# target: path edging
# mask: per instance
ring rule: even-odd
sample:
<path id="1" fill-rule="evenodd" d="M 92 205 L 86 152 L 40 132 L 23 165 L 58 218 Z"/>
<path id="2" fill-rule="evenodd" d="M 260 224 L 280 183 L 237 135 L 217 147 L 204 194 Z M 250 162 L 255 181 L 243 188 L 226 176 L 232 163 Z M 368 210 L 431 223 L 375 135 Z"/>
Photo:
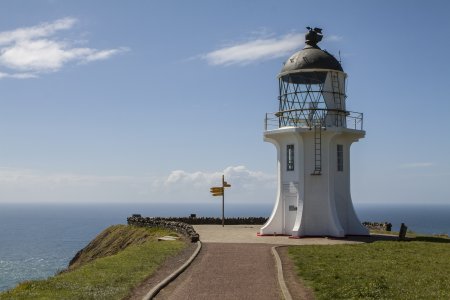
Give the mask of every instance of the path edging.
<path id="1" fill-rule="evenodd" d="M 168 284 L 172 281 L 188 267 L 196 257 L 200 251 L 202 247 L 202 243 L 199 241 L 197 241 L 197 247 L 195 251 L 191 256 L 184 264 L 171 274 L 159 283 L 148 292 L 142 299 L 143 300 L 149 300 L 156 296 L 159 292 L 162 289 Z"/>
<path id="2" fill-rule="evenodd" d="M 286 300 L 292 300 L 292 297 L 287 287 L 286 283 L 284 279 L 283 270 L 281 260 L 277 251 L 276 248 L 281 247 L 279 246 L 275 246 L 271 248 L 273 254 L 276 262 L 278 283 L 280 287 L 283 297 Z"/>

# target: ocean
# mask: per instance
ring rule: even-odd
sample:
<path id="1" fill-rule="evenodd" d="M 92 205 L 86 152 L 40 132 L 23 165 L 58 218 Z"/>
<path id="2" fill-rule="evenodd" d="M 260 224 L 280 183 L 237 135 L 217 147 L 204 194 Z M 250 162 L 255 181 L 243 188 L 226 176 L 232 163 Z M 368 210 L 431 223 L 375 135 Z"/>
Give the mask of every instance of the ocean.
<path id="1" fill-rule="evenodd" d="M 65 268 L 72 257 L 101 231 L 112 224 L 125 224 L 127 217 L 134 213 L 138 213 L 144 216 L 187 216 L 193 212 L 200 216 L 221 216 L 221 206 L 217 203 L 203 204 L 102 204 L 81 205 L 69 204 L 64 205 L 50 204 L 0 204 L 0 291 L 13 287 L 18 283 L 25 280 L 45 278 L 54 275 L 57 271 Z M 450 204 L 433 205 L 415 204 L 391 204 L 355 203 L 355 208 L 361 221 L 391 222 L 394 230 L 398 230 L 401 223 L 405 223 L 411 231 L 434 234 L 450 234 Z M 269 216 L 272 209 L 272 204 L 227 204 L 225 208 L 225 214 L 230 217 L 247 216 Z"/>

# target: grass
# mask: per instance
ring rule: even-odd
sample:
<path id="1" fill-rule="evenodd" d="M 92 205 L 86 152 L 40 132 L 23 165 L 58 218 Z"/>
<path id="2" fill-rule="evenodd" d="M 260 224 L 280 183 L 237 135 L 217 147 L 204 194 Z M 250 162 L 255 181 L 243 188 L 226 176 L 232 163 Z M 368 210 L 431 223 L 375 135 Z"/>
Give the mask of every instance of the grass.
<path id="1" fill-rule="evenodd" d="M 450 299 L 450 239 L 443 237 L 418 236 L 412 242 L 383 241 L 365 244 L 322 246 L 295 246 L 289 247 L 289 254 L 295 263 L 299 276 L 314 290 L 315 296 L 319 299 Z"/>
<path id="2" fill-rule="evenodd" d="M 22 283 L 13 289 L 0 294 L 0 299 L 121 299 L 128 295 L 133 288 L 156 270 L 168 256 L 174 255 L 187 245 L 182 241 L 170 241 L 158 242 L 156 238 L 172 233 L 162 229 L 143 228 L 121 225 L 108 228 L 109 234 L 103 235 L 105 231 L 84 249 L 88 249 L 90 245 L 94 247 L 84 252 L 85 256 L 76 266 L 72 266 L 70 270 L 44 280 L 35 280 Z"/>
<path id="3" fill-rule="evenodd" d="M 373 229 L 370 229 L 370 233 L 373 234 L 391 235 L 399 237 L 399 232 L 397 231 L 389 231 Z M 413 238 L 417 236 L 417 235 L 415 232 L 408 230 L 406 234 L 406 237 L 409 238 Z"/>

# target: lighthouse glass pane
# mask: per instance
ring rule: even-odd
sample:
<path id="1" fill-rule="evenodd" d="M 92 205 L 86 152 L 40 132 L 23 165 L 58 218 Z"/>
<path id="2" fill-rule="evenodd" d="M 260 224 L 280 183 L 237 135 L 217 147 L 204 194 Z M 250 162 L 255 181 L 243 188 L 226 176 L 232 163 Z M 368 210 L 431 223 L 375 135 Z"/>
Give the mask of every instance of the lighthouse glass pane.
<path id="1" fill-rule="evenodd" d="M 337 145 L 337 171 L 342 172 L 343 172 L 343 145 Z"/>
<path id="2" fill-rule="evenodd" d="M 287 145 L 287 171 L 293 171 L 294 169 L 294 145 Z"/>

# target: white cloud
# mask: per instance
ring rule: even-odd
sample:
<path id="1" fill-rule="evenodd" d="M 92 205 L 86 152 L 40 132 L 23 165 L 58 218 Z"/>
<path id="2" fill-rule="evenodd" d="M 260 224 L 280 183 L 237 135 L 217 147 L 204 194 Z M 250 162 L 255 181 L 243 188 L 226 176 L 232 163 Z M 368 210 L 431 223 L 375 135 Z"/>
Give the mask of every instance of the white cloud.
<path id="1" fill-rule="evenodd" d="M 57 20 L 51 23 L 45 23 L 35 26 L 31 27 L 27 27 L 16 29 L 12 31 L 8 31 L 0 32 L 0 45 L 14 43 L 19 41 L 23 41 L 30 40 L 53 35 L 56 32 L 60 30 L 64 30 L 72 28 L 77 21 L 75 18 L 68 17 L 61 19 Z"/>
<path id="2" fill-rule="evenodd" d="M 230 166 L 219 172 L 206 172 L 202 171 L 188 172 L 181 170 L 175 170 L 164 176 L 143 176 L 104 175 L 82 174 L 67 172 L 48 172 L 30 169 L 0 168 L 0 202 L 105 202 L 167 202 L 171 203 L 182 202 L 206 202 L 210 203 L 211 199 L 208 188 L 221 184 L 222 173 L 232 186 L 229 190 L 231 202 L 239 202 L 272 201 L 275 196 L 276 182 L 276 176 L 267 174 L 263 172 L 250 170 L 244 166 Z"/>
<path id="3" fill-rule="evenodd" d="M 234 64 L 243 65 L 260 61 L 286 56 L 290 54 L 295 50 L 299 49 L 304 44 L 304 34 L 292 33 L 280 37 L 266 38 L 259 38 L 230 46 L 228 46 L 208 53 L 202 56 L 210 65 L 232 65 Z"/>
<path id="4" fill-rule="evenodd" d="M 34 74 L 30 73 L 19 73 L 11 74 L 0 72 L 0 79 L 5 78 L 11 78 L 22 79 L 35 78 L 38 77 Z"/>
<path id="5" fill-rule="evenodd" d="M 434 166 L 435 164 L 431 162 L 414 162 L 412 163 L 406 163 L 401 165 L 400 167 L 403 168 L 425 168 Z"/>
<path id="6" fill-rule="evenodd" d="M 122 47 L 117 49 L 116 49 L 93 51 L 91 48 L 91 53 L 85 56 L 84 60 L 88 62 L 99 60 L 102 60 L 110 58 L 112 56 L 117 54 L 121 52 L 128 51 L 129 49 L 130 48 Z"/>
<path id="7" fill-rule="evenodd" d="M 50 23 L 45 23 L 31 27 L 26 27 L 8 31 L 0 32 L 0 68 L 9 70 L 7 71 L 0 71 L 0 78 L 16 78 L 21 79 L 37 77 L 41 73 L 58 71 L 68 63 L 73 62 L 78 62 L 83 63 L 107 59 L 117 54 L 128 50 L 126 47 L 102 50 L 86 47 L 81 48 L 72 46 L 77 42 L 64 39 L 56 35 L 61 31 L 72 29 L 77 22 L 75 18 L 63 18 Z"/>
<path id="8" fill-rule="evenodd" d="M 276 176 L 267 174 L 259 171 L 252 171 L 243 166 L 230 166 L 219 172 L 205 172 L 199 171 L 191 173 L 181 170 L 172 171 L 168 177 L 163 180 L 163 184 L 167 187 L 182 186 L 187 186 L 199 188 L 208 188 L 214 185 L 221 185 L 222 175 L 224 175 L 227 182 L 233 183 L 233 187 L 240 189 L 249 189 L 258 188 L 267 184 L 276 184 Z"/>
<path id="9" fill-rule="evenodd" d="M 36 170 L 28 169 L 0 168 L 0 184 L 4 186 L 6 184 L 11 185 L 25 186 L 42 185 L 77 186 L 90 186 L 108 183 L 121 183 L 132 182 L 136 180 L 136 178 L 128 176 L 104 176 L 84 174 L 64 173 L 49 173 Z"/>
<path id="10" fill-rule="evenodd" d="M 331 35 L 329 36 L 325 36 L 325 40 L 331 41 L 334 42 L 338 42 L 343 40 L 343 37 L 341 36 L 335 35 Z"/>

